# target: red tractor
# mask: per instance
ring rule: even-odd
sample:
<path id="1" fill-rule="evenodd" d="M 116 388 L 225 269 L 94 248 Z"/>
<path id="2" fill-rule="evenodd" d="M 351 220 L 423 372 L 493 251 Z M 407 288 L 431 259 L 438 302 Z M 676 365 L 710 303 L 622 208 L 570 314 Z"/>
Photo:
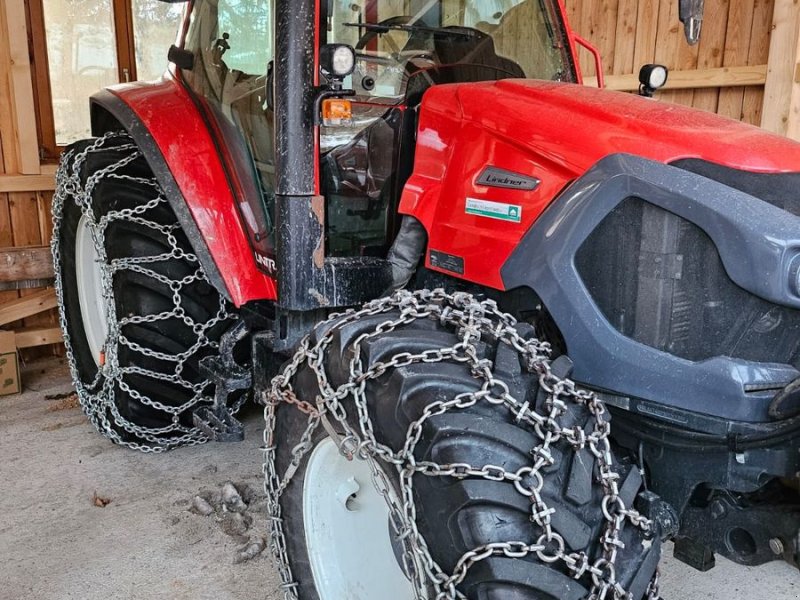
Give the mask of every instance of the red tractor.
<path id="1" fill-rule="evenodd" d="M 712 567 L 715 552 L 749 566 L 780 558 L 797 564 L 800 551 L 800 371 L 800 146 L 746 125 L 644 98 L 582 87 L 576 57 L 577 36 L 569 29 L 562 0 L 249 0 L 189 1 L 168 71 L 159 82 L 125 84 L 102 91 L 91 98 L 93 138 L 72 145 L 63 156 L 54 203 L 54 254 L 65 344 L 81 405 L 96 427 L 115 442 L 146 452 L 243 436 L 235 412 L 250 395 L 265 404 L 265 472 L 272 542 L 288 598 L 329 600 L 436 598 L 656 598 L 660 540 L 674 536 L 677 556 L 702 570 Z M 666 72 L 653 66 L 643 69 L 642 96 L 664 83 Z M 697 39 L 699 2 L 684 0 L 688 37 Z"/>

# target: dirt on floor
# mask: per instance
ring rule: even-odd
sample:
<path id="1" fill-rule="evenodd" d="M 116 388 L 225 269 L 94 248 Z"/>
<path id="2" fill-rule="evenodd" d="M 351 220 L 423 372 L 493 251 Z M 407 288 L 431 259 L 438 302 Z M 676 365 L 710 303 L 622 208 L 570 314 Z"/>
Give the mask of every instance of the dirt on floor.
<path id="1" fill-rule="evenodd" d="M 190 511 L 194 497 L 202 492 L 211 495 L 230 481 L 244 493 L 261 495 L 262 483 L 260 446 L 262 419 L 256 406 L 246 412 L 247 438 L 242 444 L 213 444 L 176 450 L 162 455 L 144 454 L 117 447 L 96 433 L 79 408 L 63 361 L 51 360 L 30 365 L 23 370 L 24 394 L 0 397 L 0 533 L 0 599 L 23 600 L 279 599 L 278 580 L 267 553 L 234 565 L 238 550 L 247 545 L 250 536 L 266 536 L 266 520 L 262 503 L 250 498 L 252 525 L 238 535 L 227 535 L 216 513 L 203 516 Z"/>
<path id="2" fill-rule="evenodd" d="M 243 443 L 215 444 L 180 449 L 161 455 L 143 454 L 115 446 L 95 432 L 76 403 L 64 361 L 50 360 L 27 365 L 23 370 L 24 393 L 0 399 L 0 600 L 215 600 L 240 599 L 279 600 L 279 580 L 266 552 L 241 563 L 238 553 L 267 532 L 261 491 L 261 411 L 254 406 L 245 411 L 246 439 Z M 758 600 L 795 600 L 800 597 L 800 574 L 787 564 L 777 562 L 756 568 L 744 568 L 717 557 L 717 568 L 703 574 L 671 559 L 671 546 L 667 546 L 662 567 L 662 591 L 668 600 L 727 600 L 743 598 Z M 233 523 L 220 518 L 214 506 L 227 482 L 232 482 L 248 504 L 247 515 Z M 207 517 L 197 513 L 197 495 L 213 506 Z M 250 517 L 253 522 L 243 531 L 241 526 Z"/>

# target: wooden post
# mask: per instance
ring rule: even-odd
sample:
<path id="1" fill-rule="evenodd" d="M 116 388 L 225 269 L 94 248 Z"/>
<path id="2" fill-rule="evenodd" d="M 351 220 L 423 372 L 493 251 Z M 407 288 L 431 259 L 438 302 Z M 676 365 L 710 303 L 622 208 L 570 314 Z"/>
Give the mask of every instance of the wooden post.
<path id="1" fill-rule="evenodd" d="M 796 0 L 775 0 L 768 64 L 762 115 L 761 126 L 769 131 L 800 140 L 800 72 L 797 67 L 800 62 L 800 3 Z"/>
<path id="2" fill-rule="evenodd" d="M 28 50 L 24 0 L 4 0 L 0 5 L 5 12 L 6 31 L 10 63 L 8 75 L 12 99 L 11 106 L 14 122 L 13 138 L 18 162 L 19 173 L 35 175 L 41 174 L 36 128 L 35 108 L 33 94 L 30 60 Z M 10 149 L 4 146 L 3 151 L 7 153 Z M 13 132 L 3 132 L 7 135 Z"/>

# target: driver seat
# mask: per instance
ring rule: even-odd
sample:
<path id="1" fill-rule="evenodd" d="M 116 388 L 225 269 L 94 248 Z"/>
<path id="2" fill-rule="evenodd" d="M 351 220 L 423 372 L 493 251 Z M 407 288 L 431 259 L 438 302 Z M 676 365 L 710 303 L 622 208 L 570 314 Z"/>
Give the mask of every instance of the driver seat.
<path id="1" fill-rule="evenodd" d="M 491 68 L 503 72 L 506 76 L 516 78 L 525 78 L 525 72 L 517 63 L 496 53 L 493 38 L 485 33 L 473 28 L 457 26 L 448 26 L 434 33 L 434 51 L 440 65 L 472 65 Z"/>

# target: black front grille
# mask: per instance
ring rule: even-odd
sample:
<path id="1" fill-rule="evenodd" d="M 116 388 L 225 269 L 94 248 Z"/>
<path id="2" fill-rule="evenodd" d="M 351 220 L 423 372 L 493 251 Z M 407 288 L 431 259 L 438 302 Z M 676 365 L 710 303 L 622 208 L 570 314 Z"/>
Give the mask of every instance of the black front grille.
<path id="1" fill-rule="evenodd" d="M 582 245 L 576 257 L 577 268 L 593 299 L 613 327 L 629 338 L 679 357 L 694 361 L 723 356 L 760 362 L 786 363 L 800 367 L 800 311 L 773 304 L 755 296 L 738 286 L 728 277 L 714 243 L 706 233 L 689 221 L 637 198 L 631 197 L 623 201 L 601 223 Z M 785 209 L 800 212 L 800 202 L 792 196 L 772 193 L 771 199 L 775 204 L 779 198 Z"/>

